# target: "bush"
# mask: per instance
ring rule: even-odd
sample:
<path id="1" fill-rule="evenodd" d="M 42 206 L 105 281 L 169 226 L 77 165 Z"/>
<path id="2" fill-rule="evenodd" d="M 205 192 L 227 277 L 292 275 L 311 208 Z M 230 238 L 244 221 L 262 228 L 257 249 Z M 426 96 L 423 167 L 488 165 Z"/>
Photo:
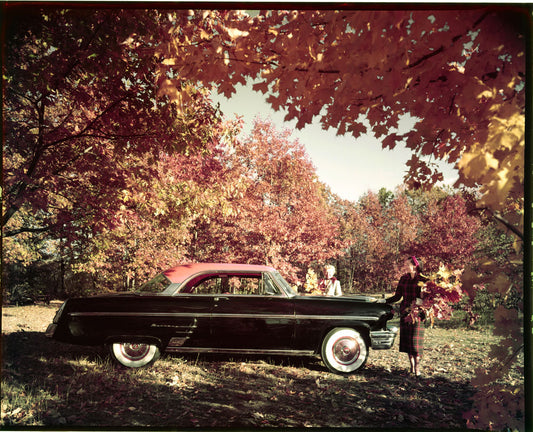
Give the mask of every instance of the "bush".
<path id="1" fill-rule="evenodd" d="M 468 296 L 464 296 L 460 302 L 454 306 L 454 310 L 459 311 L 459 310 L 467 312 L 464 319 L 468 327 L 468 321 L 470 317 L 474 317 L 472 324 L 486 325 L 494 323 L 494 312 L 500 305 L 508 309 L 515 309 L 520 310 L 519 306 L 522 299 L 517 289 L 513 288 L 506 296 L 496 293 L 491 292 L 486 289 L 478 290 L 472 303 Z"/>

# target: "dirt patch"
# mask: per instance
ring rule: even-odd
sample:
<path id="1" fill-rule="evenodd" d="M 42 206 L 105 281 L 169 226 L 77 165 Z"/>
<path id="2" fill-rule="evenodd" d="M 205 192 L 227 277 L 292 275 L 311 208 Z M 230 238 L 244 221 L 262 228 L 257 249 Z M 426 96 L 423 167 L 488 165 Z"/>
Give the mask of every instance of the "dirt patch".
<path id="1" fill-rule="evenodd" d="M 7 334 L 20 331 L 33 332 L 44 332 L 53 319 L 56 312 L 59 308 L 62 302 L 60 301 L 53 301 L 48 305 L 9 306 L 2 306 L 2 319 L 1 324 L 2 330 L 2 334 Z"/>

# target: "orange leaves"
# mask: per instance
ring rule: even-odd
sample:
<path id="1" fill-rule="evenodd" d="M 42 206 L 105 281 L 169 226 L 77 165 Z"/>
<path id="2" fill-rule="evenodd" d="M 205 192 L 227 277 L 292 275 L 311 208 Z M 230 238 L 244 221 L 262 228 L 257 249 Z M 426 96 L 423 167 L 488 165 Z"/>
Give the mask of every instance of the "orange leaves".
<path id="1" fill-rule="evenodd" d="M 425 282 L 418 282 L 422 287 L 422 297 L 423 301 L 419 304 L 414 301 L 411 308 L 410 317 L 413 322 L 421 315 L 427 317 L 433 317 L 439 320 L 449 320 L 452 316 L 453 312 L 452 305 L 458 303 L 461 299 L 463 295 L 461 288 L 460 276 L 463 270 L 449 270 L 446 266 L 441 263 L 437 271 L 429 274 L 423 274 L 429 279 Z"/>
<path id="2" fill-rule="evenodd" d="M 382 148 L 384 149 L 388 148 L 392 150 L 393 149 L 394 149 L 397 143 L 397 141 L 399 141 L 403 138 L 394 133 L 392 133 L 382 140 Z"/>
<path id="3" fill-rule="evenodd" d="M 521 152 L 517 142 L 522 142 L 523 126 L 508 107 L 516 102 L 516 115 L 523 120 L 523 41 L 518 32 L 508 32 L 503 19 L 496 14 L 484 16 L 484 10 L 458 11 L 371 11 L 280 11 L 263 11 L 253 18 L 242 14 L 218 15 L 212 12 L 186 30 L 189 42 L 181 59 L 183 76 L 204 82 L 216 82 L 225 95 L 230 95 L 239 76 L 250 77 L 262 76 L 262 80 L 254 85 L 255 90 L 270 94 L 267 100 L 275 110 L 287 109 L 287 120 L 296 118 L 298 129 L 316 120 L 323 108 L 328 114 L 320 119 L 325 128 L 336 127 L 339 134 L 351 133 L 355 138 L 366 132 L 359 114 L 365 113 L 375 136 L 383 137 L 382 148 L 394 148 L 397 142 L 408 137 L 408 146 L 418 156 L 431 156 L 456 162 L 465 153 L 461 166 L 463 173 L 460 182 L 467 185 L 488 184 L 484 204 L 497 207 L 504 196 L 523 183 L 517 174 L 520 169 Z M 436 172 L 428 173 L 423 163 L 412 161 L 409 179 L 429 186 L 442 177 Z M 404 136 L 396 135 L 391 120 L 406 113 L 418 118 L 417 128 Z M 214 21 L 220 30 L 209 42 L 202 36 L 202 43 L 195 42 L 194 25 L 198 26 L 202 35 Z M 484 148 L 496 145 L 508 151 L 507 157 Z M 471 161 L 474 168 L 466 168 Z"/>
<path id="4" fill-rule="evenodd" d="M 256 91 L 260 91 L 264 94 L 268 92 L 269 87 L 267 81 L 261 81 L 253 84 L 253 89 Z"/>
<path id="5" fill-rule="evenodd" d="M 443 180 L 443 174 L 436 168 L 435 164 L 431 164 L 421 159 L 414 154 L 407 162 L 406 164 L 409 169 L 404 179 L 406 183 L 410 188 L 415 189 L 423 188 L 425 190 L 430 190 L 432 185 Z M 427 144 L 425 145 L 429 146 L 432 144 Z"/>

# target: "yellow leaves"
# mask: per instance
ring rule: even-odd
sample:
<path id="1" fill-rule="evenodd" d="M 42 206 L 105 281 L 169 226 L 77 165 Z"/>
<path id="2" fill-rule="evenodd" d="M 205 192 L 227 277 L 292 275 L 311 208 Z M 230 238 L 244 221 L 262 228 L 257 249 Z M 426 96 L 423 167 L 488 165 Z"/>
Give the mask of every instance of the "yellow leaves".
<path id="1" fill-rule="evenodd" d="M 493 97 L 494 95 L 495 94 L 491 91 L 489 90 L 485 90 L 483 91 L 477 95 L 476 99 L 481 100 L 489 99 Z"/>
<path id="2" fill-rule="evenodd" d="M 502 131 L 504 132 L 498 133 L 491 138 L 491 141 L 494 141 L 499 144 L 502 148 L 506 149 L 511 150 L 517 145 L 517 142 L 520 138 L 515 133 L 507 131 Z M 489 142 L 489 145 L 493 145 L 493 143 Z"/>
<path id="3" fill-rule="evenodd" d="M 123 202 L 126 202 L 130 200 L 131 198 L 131 193 L 128 189 L 124 189 L 120 192 L 122 192 L 122 198 Z"/>
<path id="4" fill-rule="evenodd" d="M 459 169 L 461 183 L 468 186 L 481 185 L 482 197 L 479 202 L 479 206 L 485 206 L 497 211 L 505 209 L 507 199 L 513 191 L 519 194 L 523 190 L 525 134 L 525 118 L 520 107 L 509 102 L 493 105 L 490 111 L 491 115 L 486 142 L 477 142 L 464 153 L 457 165 Z"/>
<path id="5" fill-rule="evenodd" d="M 437 277 L 443 278 L 447 280 L 452 274 L 452 273 L 443 263 L 439 263 L 439 268 L 437 272 Z"/>
<path id="6" fill-rule="evenodd" d="M 276 28 L 272 27 L 271 26 L 268 30 L 269 35 L 270 34 L 273 34 L 274 36 L 278 36 L 279 32 Z"/>
<path id="7" fill-rule="evenodd" d="M 234 28 L 225 28 L 225 30 L 229 37 L 234 40 L 240 37 L 245 37 L 249 35 L 249 33 L 248 31 L 244 31 Z"/>
<path id="8" fill-rule="evenodd" d="M 160 86 L 158 92 L 158 96 L 160 97 L 164 96 L 168 96 L 171 101 L 177 101 L 179 98 L 179 92 L 176 86 L 176 82 L 174 80 L 166 79 L 165 79 L 160 82 Z"/>
<path id="9" fill-rule="evenodd" d="M 306 275 L 306 280 L 303 287 L 304 287 L 305 292 L 306 292 L 313 295 L 321 295 L 322 293 L 318 287 L 318 276 L 314 269 L 313 268 L 309 268 Z"/>
<path id="10" fill-rule="evenodd" d="M 523 188 L 524 148 L 525 118 L 521 104 L 515 99 L 504 99 L 503 94 L 504 89 L 514 89 L 518 83 L 514 77 L 506 83 L 500 83 L 502 88 L 488 88 L 481 80 L 477 80 L 478 85 L 471 89 L 470 97 L 474 96 L 483 113 L 488 116 L 488 127 L 485 140 L 474 143 L 468 150 L 464 152 L 458 166 L 460 173 L 460 182 L 468 186 L 481 185 L 482 197 L 478 205 L 488 207 L 494 210 L 504 210 L 506 203 L 506 198 L 513 192 L 520 192 Z"/>
<path id="11" fill-rule="evenodd" d="M 500 147 L 508 150 L 512 150 L 518 147 L 523 146 L 525 126 L 525 116 L 515 107 L 504 104 L 498 106 L 494 116 L 491 122 L 491 129 L 493 132 L 489 138 L 487 144 L 493 148 Z"/>
<path id="12" fill-rule="evenodd" d="M 314 45 L 309 45 L 308 47 L 308 51 L 310 56 L 314 61 L 321 62 L 323 59 L 323 54 L 322 52 L 316 53 L 316 46 Z"/>
<path id="13" fill-rule="evenodd" d="M 161 63 L 164 65 L 173 66 L 177 64 L 176 59 L 174 58 L 167 58 L 169 59 L 164 59 Z"/>
<path id="14" fill-rule="evenodd" d="M 166 96 L 171 102 L 175 104 L 178 113 L 182 116 L 185 112 L 186 107 L 193 99 L 190 95 L 197 91 L 194 86 L 181 82 L 180 80 L 162 79 L 159 84 L 159 88 L 157 96 L 161 98 Z"/>
<path id="15" fill-rule="evenodd" d="M 483 182 L 485 176 L 487 176 L 490 169 L 497 170 L 499 165 L 498 160 L 490 153 L 483 153 L 473 152 L 471 153 L 465 153 L 458 164 L 459 169 L 462 169 L 464 173 L 470 176 L 475 176 L 479 177 L 480 183 Z"/>

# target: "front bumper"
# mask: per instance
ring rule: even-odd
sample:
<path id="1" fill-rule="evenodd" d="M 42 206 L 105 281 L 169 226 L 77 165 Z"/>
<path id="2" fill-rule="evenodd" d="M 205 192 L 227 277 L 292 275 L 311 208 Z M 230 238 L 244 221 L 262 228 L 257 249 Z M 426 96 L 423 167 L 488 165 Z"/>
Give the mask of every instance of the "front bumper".
<path id="1" fill-rule="evenodd" d="M 376 350 L 383 349 L 389 349 L 393 346 L 398 330 L 396 327 L 394 327 L 386 330 L 374 331 L 370 331 L 371 343 L 371 348 Z"/>

